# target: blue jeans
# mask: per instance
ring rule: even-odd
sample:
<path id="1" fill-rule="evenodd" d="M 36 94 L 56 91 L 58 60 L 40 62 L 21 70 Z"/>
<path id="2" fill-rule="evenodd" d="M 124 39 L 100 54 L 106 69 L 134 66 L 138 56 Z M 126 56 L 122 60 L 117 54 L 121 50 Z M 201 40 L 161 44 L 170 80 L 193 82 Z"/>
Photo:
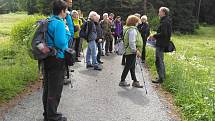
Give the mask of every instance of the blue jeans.
<path id="1" fill-rule="evenodd" d="M 97 49 L 97 45 L 95 41 L 95 40 L 88 42 L 88 46 L 87 50 L 86 59 L 87 65 L 90 65 L 91 63 L 91 58 L 90 58 L 92 55 L 92 63 L 94 66 L 98 65 L 97 59 L 97 55 L 96 51 Z"/>

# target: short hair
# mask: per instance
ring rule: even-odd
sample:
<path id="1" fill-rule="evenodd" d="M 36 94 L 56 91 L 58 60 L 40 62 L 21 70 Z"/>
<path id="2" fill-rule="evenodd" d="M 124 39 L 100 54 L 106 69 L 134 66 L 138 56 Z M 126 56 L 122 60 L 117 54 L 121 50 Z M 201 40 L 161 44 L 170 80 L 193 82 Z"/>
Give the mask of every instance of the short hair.
<path id="1" fill-rule="evenodd" d="M 89 14 L 88 18 L 92 19 L 92 17 L 97 16 L 99 15 L 94 11 L 91 11 Z"/>
<path id="2" fill-rule="evenodd" d="M 141 16 L 139 13 L 135 13 L 134 15 L 140 18 Z"/>
<path id="3" fill-rule="evenodd" d="M 104 16 L 108 16 L 108 13 L 104 13 L 103 16 L 104 18 Z"/>
<path id="4" fill-rule="evenodd" d="M 128 16 L 128 17 L 126 21 L 126 26 L 136 26 L 136 24 L 140 22 L 140 20 L 137 16 L 133 15 L 132 15 Z"/>
<path id="5" fill-rule="evenodd" d="M 168 16 L 170 11 L 169 8 L 165 7 L 160 7 L 159 11 L 160 10 L 163 11 L 165 14 L 166 15 Z"/>
<path id="6" fill-rule="evenodd" d="M 109 16 L 114 16 L 112 17 L 116 16 L 112 13 L 110 13 Z"/>
<path id="7" fill-rule="evenodd" d="M 141 18 L 141 20 L 143 20 L 147 21 L 147 16 L 145 15 L 144 14 Z"/>
<path id="8" fill-rule="evenodd" d="M 78 11 L 76 10 L 72 10 L 72 15 L 76 13 L 77 15 L 78 13 Z"/>
<path id="9" fill-rule="evenodd" d="M 53 5 L 53 9 L 52 7 L 53 13 L 55 15 L 59 15 L 63 9 L 65 12 L 68 7 L 67 3 L 65 1 L 61 0 L 55 0 L 52 5 Z"/>

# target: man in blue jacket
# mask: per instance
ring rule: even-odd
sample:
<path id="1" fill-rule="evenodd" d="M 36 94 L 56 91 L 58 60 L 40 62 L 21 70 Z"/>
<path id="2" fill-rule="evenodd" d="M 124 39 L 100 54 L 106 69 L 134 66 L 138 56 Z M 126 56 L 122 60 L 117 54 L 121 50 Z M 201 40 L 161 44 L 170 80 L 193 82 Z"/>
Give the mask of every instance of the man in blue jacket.
<path id="1" fill-rule="evenodd" d="M 48 19 L 52 20 L 48 25 L 48 31 L 46 35 L 47 39 L 47 43 L 48 47 L 57 49 L 56 50 L 56 55 L 47 57 L 44 61 L 44 77 L 43 94 L 43 98 L 44 114 L 43 112 L 44 117 L 44 121 L 67 121 L 67 118 L 62 116 L 62 114 L 58 113 L 57 110 L 61 97 L 61 92 L 62 94 L 64 75 L 65 65 L 64 52 L 68 47 L 68 42 L 71 35 L 71 34 L 68 29 L 67 30 L 64 21 L 64 19 L 66 16 L 67 3 L 61 0 L 56 0 L 53 4 L 53 15 Z"/>

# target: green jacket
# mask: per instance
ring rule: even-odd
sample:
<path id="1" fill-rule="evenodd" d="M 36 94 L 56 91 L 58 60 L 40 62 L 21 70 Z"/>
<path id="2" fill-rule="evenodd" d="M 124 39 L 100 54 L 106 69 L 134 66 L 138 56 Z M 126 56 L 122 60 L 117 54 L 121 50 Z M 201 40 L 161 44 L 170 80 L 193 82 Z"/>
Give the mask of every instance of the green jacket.
<path id="1" fill-rule="evenodd" d="M 131 29 L 135 29 L 137 33 L 136 38 L 136 42 L 135 40 L 136 45 L 136 49 L 139 50 L 142 54 L 142 50 L 143 44 L 142 37 L 136 26 L 131 26 L 127 27 L 129 26 L 124 26 L 123 29 L 124 40 L 125 54 L 126 55 L 134 54 L 131 50 L 131 49 L 129 45 L 129 40 L 128 31 Z"/>

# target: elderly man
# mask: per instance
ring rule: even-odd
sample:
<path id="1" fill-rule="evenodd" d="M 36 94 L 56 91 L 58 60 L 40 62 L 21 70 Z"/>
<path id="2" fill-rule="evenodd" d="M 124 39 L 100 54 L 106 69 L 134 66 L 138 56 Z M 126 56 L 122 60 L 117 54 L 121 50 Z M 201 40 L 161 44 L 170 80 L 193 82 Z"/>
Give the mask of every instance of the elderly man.
<path id="1" fill-rule="evenodd" d="M 164 55 L 164 50 L 169 44 L 171 38 L 172 30 L 171 21 L 169 17 L 169 9 L 166 7 L 161 7 L 159 10 L 159 14 L 158 14 L 160 18 L 160 24 L 157 31 L 157 34 L 153 35 L 151 38 L 156 40 L 156 59 L 155 63 L 157 71 L 159 78 L 156 80 L 151 82 L 156 83 L 162 83 L 165 79 L 165 72 Z"/>
<path id="2" fill-rule="evenodd" d="M 96 12 L 92 11 L 91 11 L 88 18 L 89 18 L 87 22 L 88 30 L 89 33 L 88 34 L 87 40 L 88 44 L 87 52 L 86 57 L 87 64 L 86 67 L 89 68 L 93 67 L 95 69 L 93 70 L 97 70 L 101 71 L 102 69 L 99 65 L 97 61 L 97 52 L 96 54 L 97 46 L 96 42 L 97 36 L 97 34 L 95 22 L 99 22 L 99 16 Z M 92 56 L 92 62 L 91 64 L 91 59 L 90 59 Z"/>

